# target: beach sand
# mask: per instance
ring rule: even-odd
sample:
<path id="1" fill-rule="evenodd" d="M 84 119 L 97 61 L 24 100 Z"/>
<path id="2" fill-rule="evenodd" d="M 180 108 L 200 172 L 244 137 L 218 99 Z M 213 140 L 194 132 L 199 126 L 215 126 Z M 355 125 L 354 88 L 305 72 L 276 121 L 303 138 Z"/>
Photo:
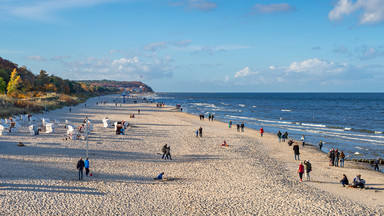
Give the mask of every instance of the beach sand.
<path id="1" fill-rule="evenodd" d="M 273 131 L 261 138 L 258 131 L 245 128 L 245 132 L 237 132 L 235 127 L 229 128 L 227 123 L 216 121 L 200 121 L 199 117 L 181 112 L 172 107 L 157 108 L 156 104 L 146 103 L 140 100 L 134 104 L 130 98 L 129 103 L 116 106 L 112 102 L 105 105 L 95 105 L 100 101 L 113 101 L 113 95 L 90 99 L 85 108 L 82 104 L 72 108 L 71 114 L 66 108 L 35 116 L 58 120 L 62 122 L 54 133 L 31 136 L 25 124 L 19 133 L 0 136 L 0 215 L 252 215 L 384 215 L 384 178 L 383 173 L 376 172 L 360 164 L 346 161 L 345 168 L 329 167 L 327 156 L 312 145 L 301 148 L 300 160 L 310 160 L 312 164 L 311 182 L 300 182 L 296 171 L 299 161 L 294 160 L 292 147 L 284 143 L 278 143 Z M 66 132 L 63 122 L 67 119 L 78 127 L 86 116 L 93 121 L 94 129 L 89 138 L 89 154 L 92 177 L 84 177 L 84 181 L 79 181 L 76 164 L 80 157 L 85 157 L 86 142 L 82 140 L 64 140 Z M 339 182 L 345 172 L 351 183 L 356 174 L 360 174 L 367 182 L 368 189 L 343 188 Z M 111 122 L 124 120 L 133 125 L 126 130 L 126 135 L 115 135 L 114 128 L 104 128 L 101 120 L 108 116 Z M 166 142 L 171 148 L 172 160 L 162 160 L 161 148 Z M 163 171 L 165 179 L 158 182 L 152 179 Z M 203 137 L 196 138 L 195 132 L 201 126 L 203 130 Z M 228 143 L 228 147 L 220 146 L 224 140 Z M 17 142 L 23 142 L 26 146 L 18 147 Z M 128 118 L 131 113 L 135 114 L 136 118 Z"/>

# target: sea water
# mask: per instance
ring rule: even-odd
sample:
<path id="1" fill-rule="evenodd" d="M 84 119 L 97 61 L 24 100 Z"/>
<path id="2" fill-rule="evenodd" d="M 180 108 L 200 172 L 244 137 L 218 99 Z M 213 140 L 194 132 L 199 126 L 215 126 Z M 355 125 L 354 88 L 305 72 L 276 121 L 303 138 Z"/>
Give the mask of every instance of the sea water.
<path id="1" fill-rule="evenodd" d="M 300 140 L 301 136 L 305 135 L 307 143 L 316 144 L 322 139 L 323 143 L 323 151 L 327 152 L 331 148 L 337 148 L 345 153 L 348 158 L 366 158 L 373 159 L 384 156 L 384 93 L 157 93 L 150 98 L 173 106 L 180 104 L 184 111 L 193 114 L 213 114 L 216 120 L 227 122 L 232 119 L 234 129 L 237 123 L 244 123 L 246 127 L 257 129 L 264 128 L 265 132 L 276 134 L 279 130 L 283 133 L 287 131 L 291 139 Z"/>

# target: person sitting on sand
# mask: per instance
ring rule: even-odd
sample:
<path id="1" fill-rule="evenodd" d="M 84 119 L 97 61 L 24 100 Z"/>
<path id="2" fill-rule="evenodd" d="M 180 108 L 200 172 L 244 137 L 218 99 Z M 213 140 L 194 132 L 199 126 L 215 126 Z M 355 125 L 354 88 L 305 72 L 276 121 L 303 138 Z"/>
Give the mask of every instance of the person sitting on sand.
<path id="1" fill-rule="evenodd" d="M 347 176 L 344 174 L 343 173 L 343 177 L 340 181 L 340 182 L 343 186 L 344 188 L 346 184 L 347 186 L 349 183 Z"/>
<path id="2" fill-rule="evenodd" d="M 224 140 L 222 145 L 220 146 L 228 146 L 225 140 Z"/>
<path id="3" fill-rule="evenodd" d="M 352 185 L 353 187 L 358 188 L 356 187 L 364 188 L 365 186 L 366 181 L 363 179 L 361 179 L 361 175 L 359 173 L 354 179 Z"/>
<path id="4" fill-rule="evenodd" d="M 156 180 L 162 180 L 163 178 L 164 172 L 160 173 L 156 178 L 153 179 Z"/>

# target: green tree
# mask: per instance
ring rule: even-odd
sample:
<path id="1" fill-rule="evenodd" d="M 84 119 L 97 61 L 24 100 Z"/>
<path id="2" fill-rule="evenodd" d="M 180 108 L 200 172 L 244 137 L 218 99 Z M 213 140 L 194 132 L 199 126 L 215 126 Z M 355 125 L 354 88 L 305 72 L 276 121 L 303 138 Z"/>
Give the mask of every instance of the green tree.
<path id="1" fill-rule="evenodd" d="M 11 74 L 11 77 L 9 83 L 8 82 L 7 92 L 8 96 L 12 97 L 13 96 L 18 96 L 18 91 L 21 83 L 21 79 L 16 70 L 15 68 Z"/>
<path id="2" fill-rule="evenodd" d="M 3 94 L 4 94 L 7 86 L 6 87 L 6 82 L 4 81 L 2 77 L 0 77 L 0 93 Z"/>

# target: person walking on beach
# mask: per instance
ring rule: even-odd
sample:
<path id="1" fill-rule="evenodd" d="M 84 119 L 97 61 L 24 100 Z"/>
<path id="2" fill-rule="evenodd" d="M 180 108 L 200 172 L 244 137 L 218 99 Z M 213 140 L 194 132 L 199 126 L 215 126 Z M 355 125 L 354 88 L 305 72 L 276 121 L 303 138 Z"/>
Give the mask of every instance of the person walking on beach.
<path id="1" fill-rule="evenodd" d="M 232 122 L 233 121 L 229 120 L 229 124 L 228 127 L 231 128 L 232 124 Z"/>
<path id="2" fill-rule="evenodd" d="M 214 119 L 214 115 L 212 113 L 211 118 L 212 122 Z"/>
<path id="3" fill-rule="evenodd" d="M 334 166 L 335 154 L 334 148 L 333 148 L 329 151 L 328 155 L 329 161 L 329 166 Z"/>
<path id="4" fill-rule="evenodd" d="M 339 149 L 336 149 L 334 154 L 335 154 L 334 166 L 335 165 L 337 168 L 339 165 L 339 160 L 340 154 L 338 150 Z"/>
<path id="5" fill-rule="evenodd" d="M 211 114 L 209 112 L 208 117 L 209 121 L 211 121 Z"/>
<path id="6" fill-rule="evenodd" d="M 321 139 L 320 142 L 318 144 L 320 151 L 322 149 L 323 143 Z"/>
<path id="7" fill-rule="evenodd" d="M 288 138 L 288 133 L 287 130 L 284 134 L 284 143 L 286 138 L 287 140 Z"/>
<path id="8" fill-rule="evenodd" d="M 297 157 L 297 160 L 301 160 L 299 158 L 300 153 L 299 150 L 299 146 L 296 142 L 293 147 L 294 154 L 295 156 L 295 161 Z"/>
<path id="9" fill-rule="evenodd" d="M 86 173 L 87 178 L 89 173 L 90 173 L 89 166 L 90 168 L 89 160 L 87 157 L 85 161 L 84 160 L 84 165 Z"/>
<path id="10" fill-rule="evenodd" d="M 380 161 L 381 163 L 381 158 L 380 157 L 374 161 L 374 167 L 375 171 L 378 170 L 376 171 L 380 171 L 379 167 Z"/>
<path id="11" fill-rule="evenodd" d="M 344 188 L 346 184 L 347 186 L 349 183 L 348 179 L 346 175 L 347 174 L 343 174 L 343 177 L 340 181 L 340 182 L 343 186 Z"/>
<path id="12" fill-rule="evenodd" d="M 262 138 L 263 136 L 264 130 L 262 126 L 260 129 L 260 134 Z"/>
<path id="13" fill-rule="evenodd" d="M 277 135 L 279 143 L 281 142 L 282 134 L 279 130 L 277 134 Z"/>
<path id="14" fill-rule="evenodd" d="M 201 138 L 202 136 L 203 130 L 201 126 L 199 129 L 199 134 Z"/>
<path id="15" fill-rule="evenodd" d="M 165 144 L 162 148 L 162 150 L 161 150 L 163 154 L 162 157 L 163 160 L 166 154 L 167 144 Z"/>
<path id="16" fill-rule="evenodd" d="M 345 155 L 343 151 L 341 151 L 340 156 L 340 167 L 344 167 Z"/>
<path id="17" fill-rule="evenodd" d="M 199 130 L 196 130 L 196 136 L 198 139 Z"/>
<path id="18" fill-rule="evenodd" d="M 307 179 L 307 181 L 310 181 L 310 174 L 309 174 L 312 170 L 311 163 L 308 161 L 310 160 L 306 160 L 305 162 L 304 160 L 305 172 Z"/>
<path id="19" fill-rule="evenodd" d="M 165 157 L 165 161 L 168 157 L 168 159 L 172 160 L 170 152 L 170 147 L 169 145 L 166 149 Z"/>
<path id="20" fill-rule="evenodd" d="M 79 180 L 83 180 L 83 170 L 85 165 L 84 162 L 80 156 L 80 159 L 77 163 L 77 168 L 79 171 Z"/>
<path id="21" fill-rule="evenodd" d="M 237 132 L 241 131 L 240 130 L 240 126 L 237 122 Z"/>
<path id="22" fill-rule="evenodd" d="M 299 166 L 297 172 L 299 173 L 300 183 L 302 181 L 302 177 L 304 172 L 304 167 L 302 161 Z"/>
<path id="23" fill-rule="evenodd" d="M 244 123 L 241 123 L 241 132 L 244 132 Z"/>
<path id="24" fill-rule="evenodd" d="M 305 138 L 304 134 L 301 138 L 302 145 L 304 148 L 305 142 Z"/>

